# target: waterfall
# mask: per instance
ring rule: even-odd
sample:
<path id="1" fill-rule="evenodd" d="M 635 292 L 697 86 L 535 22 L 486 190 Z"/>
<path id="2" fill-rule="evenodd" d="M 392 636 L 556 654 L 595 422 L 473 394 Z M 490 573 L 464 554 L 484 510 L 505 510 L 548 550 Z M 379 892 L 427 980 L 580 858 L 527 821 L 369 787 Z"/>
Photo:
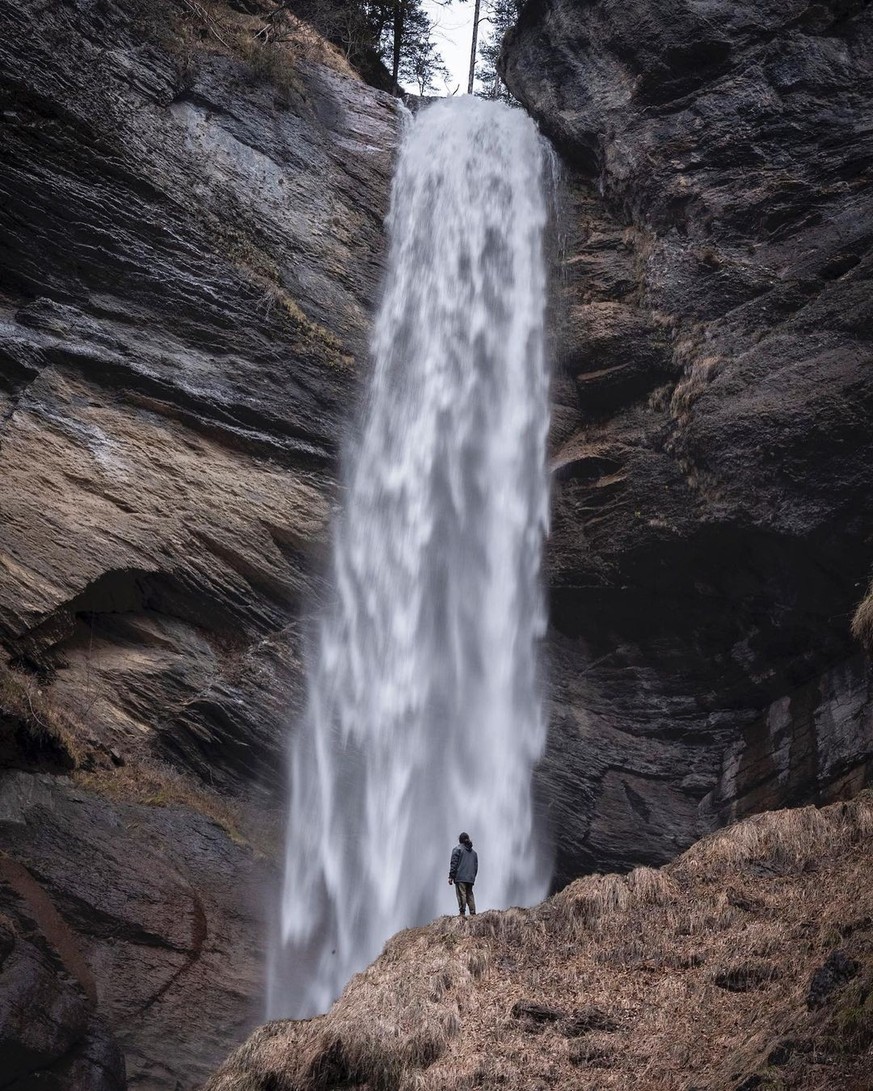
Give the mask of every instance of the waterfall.
<path id="1" fill-rule="evenodd" d="M 308 655 L 308 709 L 293 738 L 290 760 L 290 804 L 280 929 L 270 971 L 269 1015 L 303 1017 L 326 1009 L 353 974 L 367 966 L 394 932 L 458 910 L 447 881 L 449 856 L 461 830 L 469 832 L 481 859 L 476 895 L 480 910 L 534 902 L 545 896 L 551 862 L 535 838 L 530 779 L 546 735 L 536 660 L 546 618 L 538 571 L 549 511 L 545 451 L 548 422 L 548 380 L 544 354 L 546 162 L 542 141 L 529 117 L 502 104 L 467 97 L 436 102 L 419 113 L 404 135 L 392 191 L 387 279 L 372 341 L 374 372 L 357 445 L 347 454 L 343 511 L 334 529 L 330 593 Z"/>

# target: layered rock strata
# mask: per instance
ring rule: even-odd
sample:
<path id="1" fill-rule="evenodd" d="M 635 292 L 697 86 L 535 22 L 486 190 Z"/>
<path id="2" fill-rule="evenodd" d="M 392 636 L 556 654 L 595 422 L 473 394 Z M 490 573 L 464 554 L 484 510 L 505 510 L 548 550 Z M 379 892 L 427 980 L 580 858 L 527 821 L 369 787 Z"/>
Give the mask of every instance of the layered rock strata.
<path id="1" fill-rule="evenodd" d="M 541 790 L 559 844 L 559 878 L 589 867 L 663 861 L 708 827 L 763 808 L 852 793 L 873 773 L 870 671 L 848 628 L 870 570 L 873 474 L 871 313 L 873 13 L 862 3 L 742 2 L 531 0 L 504 46 L 503 67 L 509 86 L 558 146 L 566 164 L 567 229 L 557 344 L 554 523 L 550 552 L 552 734 Z"/>
<path id="2" fill-rule="evenodd" d="M 218 782 L 276 776 L 278 693 L 284 683 L 271 641 L 297 617 L 324 534 L 335 456 L 353 400 L 355 361 L 364 350 L 367 318 L 380 274 L 381 235 L 396 118 L 391 100 L 347 75 L 288 57 L 285 85 L 227 52 L 212 36 L 197 50 L 172 4 L 139 5 L 131 1 L 84 12 L 74 5 L 6 4 L 3 9 L 3 284 L 0 336 L 3 392 L 0 636 L 25 668 L 58 668 L 64 705 L 79 693 L 97 739 L 119 746 L 147 742 Z"/>
<path id="3" fill-rule="evenodd" d="M 6 772 L 0 772 L 0 890 L 3 937 L 0 988 L 14 999 L 0 1011 L 0 1086 L 51 1071 L 58 1087 L 115 1088 L 127 1073 L 130 1087 L 192 1088 L 261 1015 L 265 906 L 273 888 L 286 727 L 299 701 L 301 603 L 315 599 L 340 445 L 347 435 L 381 266 L 382 231 L 398 118 L 392 99 L 365 86 L 336 53 L 287 15 L 276 46 L 265 41 L 272 5 L 123 0 L 50 4 L 0 0 L 0 107 L 3 153 L 0 173 L 0 734 Z M 18 1018 L 28 1006 L 48 1012 L 40 1034 Z"/>

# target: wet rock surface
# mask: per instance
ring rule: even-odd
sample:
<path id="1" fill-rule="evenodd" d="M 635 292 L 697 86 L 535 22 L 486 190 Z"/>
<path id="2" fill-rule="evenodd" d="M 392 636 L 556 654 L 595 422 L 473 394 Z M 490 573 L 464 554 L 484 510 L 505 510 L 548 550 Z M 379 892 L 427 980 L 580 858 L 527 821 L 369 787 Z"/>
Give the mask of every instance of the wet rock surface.
<path id="1" fill-rule="evenodd" d="M 278 881 L 275 867 L 248 844 L 234 842 L 220 826 L 184 808 L 129 804 L 80 789 L 65 777 L 10 771 L 0 774 L 0 910 L 11 949 L 0 967 L 0 1046 L 5 1068 L 18 1064 L 19 1079 L 38 1070 L 72 1065 L 87 1071 L 77 1083 L 69 1074 L 58 1077 L 58 1088 L 197 1087 L 233 1041 L 240 1041 L 260 1019 L 267 897 Z"/>
<path id="2" fill-rule="evenodd" d="M 4 484 L 0 538 L 0 637 L 21 666 L 57 673 L 60 700 L 82 694 L 94 734 L 113 745 L 135 747 L 143 741 L 214 781 L 231 785 L 259 776 L 276 781 L 281 732 L 298 677 L 278 663 L 273 641 L 295 648 L 295 626 L 324 542 L 335 456 L 352 409 L 369 314 L 379 280 L 382 230 L 396 121 L 392 100 L 349 75 L 300 60 L 282 88 L 211 39 L 195 50 L 173 4 L 141 5 L 132 1 L 99 5 L 0 5 L 4 163 L 0 179 L 4 242 L 0 307 L 0 457 Z"/>
<path id="3" fill-rule="evenodd" d="M 191 1089 L 261 1017 L 267 903 L 273 890 L 286 726 L 300 703 L 301 604 L 316 600 L 339 451 L 357 400 L 369 320 L 381 273 L 382 232 L 398 119 L 392 99 L 365 86 L 339 56 L 307 34 L 278 49 L 257 46 L 261 7 L 81 0 L 56 4 L 0 0 L 0 239 L 0 764 L 14 767 L 0 773 L 0 1085 L 101 1091 L 129 1087 Z M 208 817 L 226 807 L 255 812 L 270 836 L 253 841 Z"/>
<path id="4" fill-rule="evenodd" d="M 552 736 L 541 778 L 541 797 L 557 839 L 559 881 L 587 867 L 665 860 L 706 828 L 759 809 L 851 793 L 870 780 L 873 763 L 869 668 L 849 634 L 849 622 L 869 575 L 871 520 L 871 271 L 873 143 L 869 131 L 873 22 L 869 6 L 858 3 L 669 3 L 532 0 L 506 44 L 503 59 L 507 83 L 553 139 L 565 159 L 567 236 L 557 350 L 554 519 L 550 550 Z"/>
<path id="5" fill-rule="evenodd" d="M 16 862 L 2 858 L 0 894 L 0 1055 L 3 1065 L 0 1087 L 25 1089 L 37 1085 L 53 1088 L 76 1087 L 115 1091 L 126 1086 L 124 1057 L 115 1039 L 95 1012 L 96 996 L 93 979 L 67 928 L 25 868 Z M 46 936 L 51 935 L 57 946 L 53 946 Z"/>

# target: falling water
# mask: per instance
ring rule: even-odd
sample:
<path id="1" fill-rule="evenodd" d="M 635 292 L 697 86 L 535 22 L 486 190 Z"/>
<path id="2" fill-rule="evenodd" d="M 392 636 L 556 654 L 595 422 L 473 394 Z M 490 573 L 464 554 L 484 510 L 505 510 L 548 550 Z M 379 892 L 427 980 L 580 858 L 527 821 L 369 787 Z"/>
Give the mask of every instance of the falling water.
<path id="1" fill-rule="evenodd" d="M 520 111 L 469 97 L 438 102 L 421 112 L 405 134 L 393 188 L 387 282 L 371 345 L 375 368 L 359 445 L 347 461 L 344 511 L 335 529 L 331 595 L 310 652 L 307 712 L 294 737 L 291 756 L 291 794 L 280 932 L 270 972 L 270 1015 L 305 1016 L 326 1009 L 350 977 L 374 958 L 392 933 L 457 910 L 447 879 L 450 852 L 461 829 L 470 832 L 481 859 L 476 897 L 480 909 L 535 902 L 544 896 L 549 867 L 534 837 L 530 775 L 544 743 L 544 718 L 538 686 L 537 645 L 544 629 L 544 606 L 538 579 L 548 508 L 545 456 L 548 408 L 543 332 L 545 289 L 543 238 L 547 215 L 544 148 L 532 122 Z"/>

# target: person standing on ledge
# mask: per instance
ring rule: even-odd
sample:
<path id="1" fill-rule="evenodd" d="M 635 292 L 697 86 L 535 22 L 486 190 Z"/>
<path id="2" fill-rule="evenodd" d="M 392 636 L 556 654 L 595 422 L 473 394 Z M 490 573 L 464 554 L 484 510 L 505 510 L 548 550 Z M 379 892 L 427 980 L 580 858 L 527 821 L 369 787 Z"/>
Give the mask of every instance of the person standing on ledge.
<path id="1" fill-rule="evenodd" d="M 460 916 L 465 916 L 466 908 L 469 908 L 470 914 L 475 916 L 476 910 L 473 889 L 478 869 L 478 857 L 472 845 L 471 839 L 467 833 L 461 833 L 459 837 L 459 844 L 452 850 L 448 882 L 455 885 Z"/>

